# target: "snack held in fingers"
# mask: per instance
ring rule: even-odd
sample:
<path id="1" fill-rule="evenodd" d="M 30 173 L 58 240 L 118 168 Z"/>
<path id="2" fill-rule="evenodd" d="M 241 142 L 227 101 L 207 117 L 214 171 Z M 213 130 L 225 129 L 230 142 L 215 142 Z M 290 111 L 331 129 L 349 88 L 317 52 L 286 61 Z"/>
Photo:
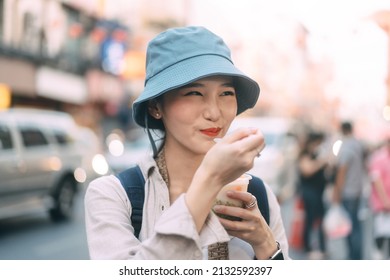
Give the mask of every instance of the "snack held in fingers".
<path id="1" fill-rule="evenodd" d="M 222 188 L 217 195 L 215 202 L 215 205 L 221 205 L 239 207 L 244 208 L 244 202 L 240 200 L 234 199 L 229 197 L 227 194 L 228 191 L 238 191 L 247 192 L 249 181 L 250 181 L 252 177 L 248 174 L 244 174 L 232 182 L 229 183 Z M 239 218 L 234 217 L 220 214 L 216 214 L 219 216 L 226 219 L 233 220 L 239 220 Z"/>

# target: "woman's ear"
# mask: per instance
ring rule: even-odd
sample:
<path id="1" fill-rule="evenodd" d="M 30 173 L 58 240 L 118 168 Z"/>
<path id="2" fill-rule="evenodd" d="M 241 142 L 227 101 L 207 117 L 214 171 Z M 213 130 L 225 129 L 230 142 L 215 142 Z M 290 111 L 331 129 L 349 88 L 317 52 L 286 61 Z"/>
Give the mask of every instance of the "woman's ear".
<path id="1" fill-rule="evenodd" d="M 151 116 L 156 119 L 161 119 L 162 115 L 161 114 L 161 110 L 159 108 L 158 103 L 154 100 L 150 101 L 149 100 L 148 107 L 148 111 Z"/>

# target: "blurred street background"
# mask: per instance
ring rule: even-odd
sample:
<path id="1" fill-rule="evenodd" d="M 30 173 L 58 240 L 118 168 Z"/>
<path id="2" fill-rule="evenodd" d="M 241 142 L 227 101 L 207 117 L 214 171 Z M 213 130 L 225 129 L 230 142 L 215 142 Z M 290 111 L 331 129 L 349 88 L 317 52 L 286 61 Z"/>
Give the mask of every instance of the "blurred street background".
<path id="1" fill-rule="evenodd" d="M 19 108 L 47 110 L 63 113 L 75 122 L 64 124 L 67 138 L 57 137 L 56 143 L 62 145 L 72 138 L 81 159 L 64 159 L 57 148 L 54 161 L 51 154 L 50 168 L 58 173 L 61 168 L 66 179 L 65 160 L 71 161 L 75 179 L 69 183 L 74 206 L 70 217 L 65 206 L 69 192 L 56 192 L 53 202 L 57 208 L 48 215 L 46 209 L 25 197 L 13 205 L 5 176 L 10 176 L 10 169 L 26 173 L 28 165 L 20 161 L 23 155 L 13 150 L 12 139 L 18 134 L 6 120 L 10 117 L 0 114 L 0 259 L 88 259 L 84 221 L 83 195 L 89 181 L 99 176 L 117 172 L 133 165 L 142 153 L 149 152 L 149 145 L 143 131 L 136 127 L 131 118 L 131 104 L 143 88 L 146 46 L 149 40 L 166 28 L 190 25 L 203 25 L 222 37 L 231 49 L 235 64 L 260 84 L 261 92 L 259 100 L 254 109 L 240 117 L 235 126 L 258 125 L 266 137 L 267 146 L 262 157 L 256 160 L 253 173 L 262 177 L 272 188 L 280 201 L 286 230 L 289 237 L 298 214 L 295 208 L 296 197 L 297 155 L 307 132 L 313 130 L 323 132 L 326 136 L 323 149 L 331 162 L 337 154 L 341 137 L 339 127 L 341 122 L 347 120 L 353 123 L 355 136 L 364 145 L 367 157 L 381 145 L 390 129 L 390 0 L 229 0 L 83 0 L 0 0 L 0 113 Z M 369 201 L 371 187 L 368 175 L 364 178 L 364 190 L 358 215 L 363 229 L 363 259 L 380 259 L 374 243 L 372 211 Z M 346 242 L 343 238 L 328 240 L 327 259 L 347 259 Z M 300 246 L 291 245 L 291 257 L 297 259 L 309 259 Z M 20 193 L 26 194 L 22 184 L 32 180 L 32 175 L 14 185 Z M 20 136 L 28 138 L 15 140 L 15 146 L 33 139 L 22 131 Z M 331 182 L 324 194 L 325 203 L 329 202 Z M 64 181 L 60 180 L 58 190 L 66 189 Z M 43 157 L 43 151 L 34 150 L 35 156 Z"/>

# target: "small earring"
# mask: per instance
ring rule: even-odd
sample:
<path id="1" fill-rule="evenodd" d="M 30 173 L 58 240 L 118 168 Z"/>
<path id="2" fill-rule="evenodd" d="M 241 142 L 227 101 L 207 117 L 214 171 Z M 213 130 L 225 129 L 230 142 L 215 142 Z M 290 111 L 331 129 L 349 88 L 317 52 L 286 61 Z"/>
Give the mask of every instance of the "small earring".
<path id="1" fill-rule="evenodd" d="M 160 113 L 156 112 L 155 115 L 156 118 L 159 118 L 160 117 Z"/>

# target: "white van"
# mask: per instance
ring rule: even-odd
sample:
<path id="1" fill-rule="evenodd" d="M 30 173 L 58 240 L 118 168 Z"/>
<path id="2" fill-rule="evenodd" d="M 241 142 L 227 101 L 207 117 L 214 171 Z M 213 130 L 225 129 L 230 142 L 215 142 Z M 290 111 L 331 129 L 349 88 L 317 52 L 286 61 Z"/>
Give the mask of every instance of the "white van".
<path id="1" fill-rule="evenodd" d="M 70 218 L 72 214 L 73 204 L 76 193 L 80 190 L 81 183 L 76 179 L 78 173 L 83 167 L 83 152 L 76 140 L 77 132 L 79 128 L 69 114 L 61 112 L 33 109 L 14 109 L 0 111 L 0 218 L 10 217 L 28 212 L 39 207 L 46 207 L 52 219 L 56 221 Z"/>

